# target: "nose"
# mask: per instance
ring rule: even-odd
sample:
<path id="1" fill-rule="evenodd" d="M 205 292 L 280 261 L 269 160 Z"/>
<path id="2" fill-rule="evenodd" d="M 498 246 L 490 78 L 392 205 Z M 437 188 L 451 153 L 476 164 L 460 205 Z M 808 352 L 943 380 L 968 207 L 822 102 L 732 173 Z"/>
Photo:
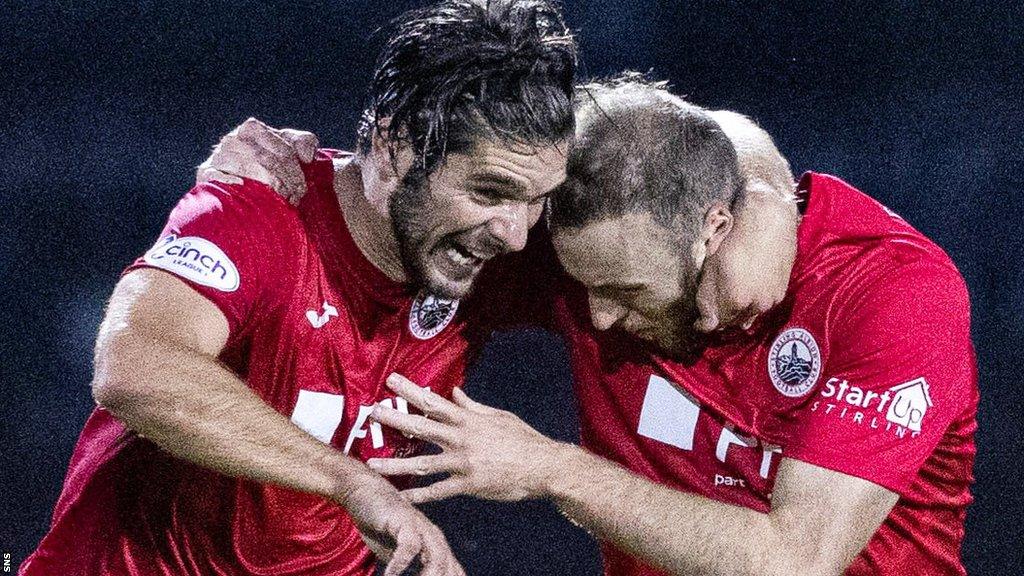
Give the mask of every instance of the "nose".
<path id="1" fill-rule="evenodd" d="M 625 316 L 627 311 L 624 307 L 608 299 L 595 296 L 591 293 L 588 297 L 592 323 L 597 330 L 603 331 L 609 329 Z"/>
<path id="2" fill-rule="evenodd" d="M 528 205 L 524 203 L 517 203 L 498 207 L 499 213 L 492 217 L 488 224 L 488 230 L 491 236 L 500 242 L 505 252 L 513 252 L 522 250 L 526 244 L 529 227 L 528 216 Z"/>

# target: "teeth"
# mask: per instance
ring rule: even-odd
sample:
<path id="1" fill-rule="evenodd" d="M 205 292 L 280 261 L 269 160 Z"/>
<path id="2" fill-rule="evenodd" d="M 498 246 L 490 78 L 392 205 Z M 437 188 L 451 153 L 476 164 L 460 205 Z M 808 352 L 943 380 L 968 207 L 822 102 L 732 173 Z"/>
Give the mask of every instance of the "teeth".
<path id="1" fill-rule="evenodd" d="M 458 265 L 470 265 L 474 259 L 468 256 L 463 255 L 462 253 L 453 247 L 447 249 L 446 252 L 447 256 Z"/>

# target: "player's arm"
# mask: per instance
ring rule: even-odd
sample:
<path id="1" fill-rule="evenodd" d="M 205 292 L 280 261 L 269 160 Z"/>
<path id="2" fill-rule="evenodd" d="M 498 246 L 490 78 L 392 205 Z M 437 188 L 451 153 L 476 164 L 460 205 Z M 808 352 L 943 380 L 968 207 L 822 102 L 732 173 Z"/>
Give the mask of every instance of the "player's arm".
<path id="1" fill-rule="evenodd" d="M 733 231 L 715 254 L 708 258 L 700 281 L 697 302 L 700 315 L 694 327 L 705 332 L 733 327 L 748 327 L 757 317 L 784 299 L 796 250 L 795 242 L 779 244 L 777 238 L 795 238 L 798 215 L 792 190 L 780 190 L 746 174 L 748 178 L 744 202 L 736 208 L 737 212 Z M 291 129 L 273 128 L 253 118 L 249 118 L 222 138 L 205 161 L 197 169 L 196 183 L 215 182 L 239 183 L 244 178 L 265 184 L 296 205 L 307 190 L 301 164 L 312 161 L 319 140 L 313 133 Z M 530 262 L 531 255 L 523 254 L 520 259 Z"/>
<path id="2" fill-rule="evenodd" d="M 456 390 L 453 404 L 397 377 L 387 384 L 423 411 L 423 417 L 378 407 L 374 412 L 379 422 L 441 444 L 445 451 L 440 455 L 402 460 L 370 460 L 370 466 L 386 474 L 451 474 L 446 480 L 407 492 L 415 503 L 466 494 L 495 499 L 550 498 L 571 517 L 601 537 L 647 561 L 679 574 L 838 574 L 854 558 L 887 515 L 901 493 L 908 489 L 952 422 L 975 403 L 969 323 L 969 300 L 962 281 L 952 268 L 918 257 L 909 264 L 866 275 L 864 285 L 850 288 L 846 297 L 836 303 L 836 323 L 829 372 L 888 402 L 893 423 L 914 433 L 898 435 L 833 417 L 802 400 L 794 404 L 784 429 L 773 432 L 785 438 L 786 455 L 777 473 L 770 514 L 762 514 L 660 486 L 580 449 L 548 440 L 512 414 L 478 404 Z M 914 385 L 917 392 L 900 400 L 891 394 Z"/>
<path id="3" fill-rule="evenodd" d="M 575 446 L 563 446 L 559 473 L 552 476 L 540 492 L 553 500 L 566 515 L 613 545 L 673 574 L 788 575 L 841 574 L 875 532 L 899 497 L 895 493 L 864 480 L 784 457 L 780 463 L 772 499 L 772 510 L 766 514 L 678 491 L 653 483 Z"/>
<path id="4" fill-rule="evenodd" d="M 233 476 L 241 476 L 338 499 L 371 475 L 291 424 L 264 402 L 217 358 L 228 337 L 228 321 L 216 306 L 175 277 L 158 270 L 142 269 L 129 272 L 116 286 L 97 339 L 93 388 L 94 398 L 131 428 L 175 455 Z"/>
<path id="5" fill-rule="evenodd" d="M 439 444 L 444 450 L 443 454 L 405 459 L 370 460 L 371 467 L 383 473 L 425 475 L 447 472 L 451 477 L 432 485 L 408 490 L 405 495 L 414 502 L 426 502 L 463 494 L 498 500 L 549 498 L 569 517 L 604 540 L 674 574 L 786 575 L 799 574 L 839 574 L 857 555 L 897 501 L 896 494 L 871 482 L 790 459 L 783 459 L 777 475 L 772 510 L 769 515 L 685 493 L 649 481 L 576 446 L 555 442 L 538 433 L 512 414 L 476 403 L 459 390 L 453 392 L 454 404 L 401 378 L 391 377 L 387 385 L 424 411 L 425 416 L 408 415 L 378 406 L 374 417 L 384 424 Z"/>
<path id="6" fill-rule="evenodd" d="M 132 429 L 174 455 L 225 474 L 283 486 L 328 497 L 346 508 L 369 537 L 390 537 L 389 545 L 397 545 L 394 567 L 388 572 L 397 574 L 418 552 L 435 559 L 434 574 L 461 574 L 439 530 L 411 506 L 402 501 L 394 487 L 359 462 L 315 440 L 261 400 L 242 380 L 216 360 L 229 336 L 229 323 L 219 308 L 177 278 L 156 269 L 138 269 L 125 275 L 115 289 L 97 339 L 93 391 L 96 401 Z"/>

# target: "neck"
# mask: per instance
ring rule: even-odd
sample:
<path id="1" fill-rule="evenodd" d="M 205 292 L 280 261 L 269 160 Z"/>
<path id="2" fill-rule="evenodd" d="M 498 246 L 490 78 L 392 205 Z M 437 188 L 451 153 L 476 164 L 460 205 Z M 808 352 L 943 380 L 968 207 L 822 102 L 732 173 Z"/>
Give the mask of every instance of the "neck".
<path id="1" fill-rule="evenodd" d="M 754 179 L 748 186 L 746 195 L 740 207 L 736 222 L 747 229 L 747 237 L 754 239 L 770 240 L 772 249 L 764 251 L 768 257 L 775 258 L 778 266 L 785 269 L 787 279 L 796 257 L 798 228 L 801 219 L 795 194 L 792 188 L 781 190 L 770 185 L 766 181 Z M 763 244 L 763 248 L 768 248 L 769 244 Z"/>
<path id="2" fill-rule="evenodd" d="M 397 240 L 390 219 L 381 214 L 367 199 L 361 174 L 361 167 L 357 157 L 343 168 L 335 172 L 334 181 L 334 188 L 345 223 L 353 240 L 367 260 L 391 279 L 397 282 L 406 282 L 408 278 L 403 267 Z"/>

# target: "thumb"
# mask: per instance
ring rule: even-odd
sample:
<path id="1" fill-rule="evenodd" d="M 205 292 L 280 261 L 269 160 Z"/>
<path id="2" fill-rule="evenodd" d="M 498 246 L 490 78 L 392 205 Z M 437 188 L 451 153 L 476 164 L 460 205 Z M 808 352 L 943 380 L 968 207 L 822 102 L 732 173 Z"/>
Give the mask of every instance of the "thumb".
<path id="1" fill-rule="evenodd" d="M 290 143 L 293 147 L 301 162 L 306 163 L 311 162 L 314 158 L 320 142 L 314 133 L 291 129 L 283 129 L 279 131 L 280 136 Z"/>
<path id="2" fill-rule="evenodd" d="M 196 179 L 196 184 L 213 181 L 232 184 L 243 184 L 242 178 L 237 177 L 213 168 L 205 167 L 201 165 L 197 170 Z"/>

